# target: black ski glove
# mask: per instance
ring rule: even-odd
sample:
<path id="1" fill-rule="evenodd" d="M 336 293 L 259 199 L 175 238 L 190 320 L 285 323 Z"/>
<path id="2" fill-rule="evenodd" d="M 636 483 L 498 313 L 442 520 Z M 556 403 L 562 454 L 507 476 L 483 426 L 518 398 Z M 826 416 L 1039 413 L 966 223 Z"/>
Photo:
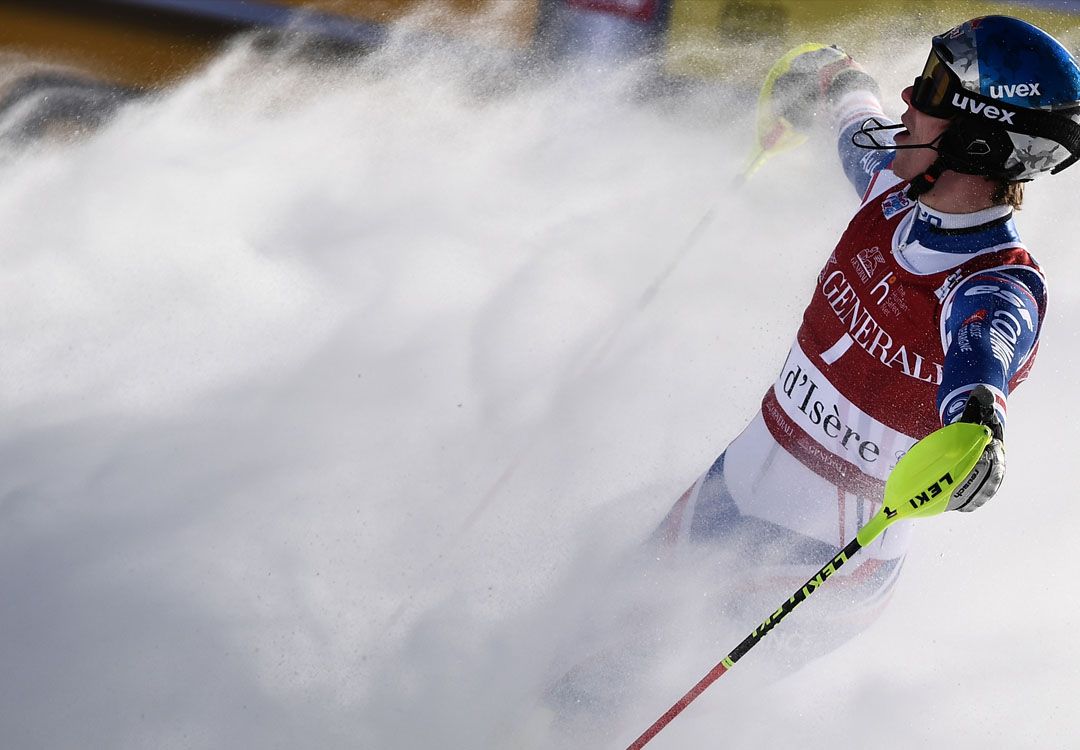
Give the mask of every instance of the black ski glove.
<path id="1" fill-rule="evenodd" d="M 1005 456 L 1003 444 L 1003 427 L 994 410 L 995 400 L 992 390 L 980 384 L 973 391 L 969 397 L 959 421 L 984 425 L 990 428 L 994 438 L 985 449 L 972 471 L 961 481 L 951 498 L 946 510 L 973 511 L 987 502 L 998 490 L 1003 480 L 1005 472 Z"/>
<path id="2" fill-rule="evenodd" d="M 849 91 L 866 90 L 878 95 L 878 84 L 846 53 L 838 47 L 821 45 L 793 58 L 788 71 L 778 77 L 773 88 L 773 96 L 777 113 L 784 117 L 797 129 L 803 132 L 809 131 L 817 114 L 825 109 L 827 104 L 833 104 Z"/>

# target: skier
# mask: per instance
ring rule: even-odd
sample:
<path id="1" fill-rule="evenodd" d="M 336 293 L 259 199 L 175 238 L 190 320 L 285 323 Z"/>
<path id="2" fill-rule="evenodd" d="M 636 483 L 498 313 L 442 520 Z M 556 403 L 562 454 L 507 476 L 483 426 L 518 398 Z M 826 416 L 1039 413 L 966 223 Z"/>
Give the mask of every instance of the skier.
<path id="1" fill-rule="evenodd" d="M 1080 157 L 1080 68 L 1065 48 L 1042 30 L 1012 17 L 977 17 L 935 37 L 922 74 L 900 94 L 907 108 L 896 125 L 884 117 L 874 79 L 836 47 L 822 47 L 796 57 L 781 88 L 803 92 L 790 107 L 789 120 L 806 128 L 810 123 L 799 106 L 830 111 L 837 131 L 841 164 L 863 202 L 824 266 L 787 359 L 753 420 L 674 506 L 656 533 L 660 541 L 692 549 L 707 545 L 740 548 L 755 557 L 768 548 L 772 563 L 805 568 L 792 581 L 833 557 L 881 505 L 885 478 L 908 448 L 940 426 L 961 420 L 989 425 L 995 437 L 970 475 L 958 484 L 948 508 L 972 512 L 996 494 L 1005 472 L 1004 432 L 1007 396 L 1026 378 L 1034 360 L 1047 302 L 1043 274 L 1017 233 L 1012 214 L 1022 202 L 1022 184 L 1042 173 L 1062 171 Z M 876 615 L 896 579 L 909 542 L 909 524 L 897 524 L 836 576 L 847 613 L 862 613 L 847 638 Z"/>

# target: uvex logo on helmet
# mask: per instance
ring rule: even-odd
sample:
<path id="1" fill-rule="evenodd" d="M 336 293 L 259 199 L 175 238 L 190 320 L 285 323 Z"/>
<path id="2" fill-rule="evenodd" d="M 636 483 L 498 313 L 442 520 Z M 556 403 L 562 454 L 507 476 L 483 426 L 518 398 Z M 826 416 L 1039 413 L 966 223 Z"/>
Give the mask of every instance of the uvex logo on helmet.
<path id="1" fill-rule="evenodd" d="M 952 99 L 952 105 L 959 109 L 969 111 L 973 114 L 980 114 L 986 118 L 1009 124 L 1015 124 L 1012 118 L 1016 113 L 998 107 L 993 105 L 988 105 L 984 102 L 978 102 L 967 96 L 963 96 L 958 93 L 954 93 Z"/>
<path id="2" fill-rule="evenodd" d="M 1012 96 L 1023 97 L 1041 95 L 1040 88 L 1041 83 L 1033 82 L 1028 83 L 1014 84 L 992 85 L 989 88 L 989 95 L 994 98 L 1014 97 Z"/>

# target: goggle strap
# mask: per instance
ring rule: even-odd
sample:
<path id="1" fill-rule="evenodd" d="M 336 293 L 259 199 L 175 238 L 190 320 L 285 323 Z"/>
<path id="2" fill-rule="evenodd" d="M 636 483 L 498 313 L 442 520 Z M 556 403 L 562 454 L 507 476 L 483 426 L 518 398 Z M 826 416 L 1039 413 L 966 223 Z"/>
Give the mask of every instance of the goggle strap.
<path id="1" fill-rule="evenodd" d="M 966 89 L 955 83 L 946 94 L 946 103 L 926 113 L 936 116 L 949 114 L 991 126 L 996 125 L 1016 133 L 1053 140 L 1067 149 L 1072 156 L 1080 160 L 1080 125 L 1059 114 L 1054 114 L 1048 111 L 1017 107 Z M 991 106 L 1001 113 L 996 121 L 991 117 L 981 118 L 973 111 L 976 106 L 981 113 Z M 958 95 L 964 96 L 974 105 L 971 110 L 958 108 L 952 101 Z M 919 107 L 913 98 L 913 104 Z"/>
<path id="2" fill-rule="evenodd" d="M 1080 154 L 1072 153 L 1069 159 L 1066 160 L 1052 169 L 1050 173 L 1052 175 L 1056 174 L 1073 165 L 1080 159 Z"/>

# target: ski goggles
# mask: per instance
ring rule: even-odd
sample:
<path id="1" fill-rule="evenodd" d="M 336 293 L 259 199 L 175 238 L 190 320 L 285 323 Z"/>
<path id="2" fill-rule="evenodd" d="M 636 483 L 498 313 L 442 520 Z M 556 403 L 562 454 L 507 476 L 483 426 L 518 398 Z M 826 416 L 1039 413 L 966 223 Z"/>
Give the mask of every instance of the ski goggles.
<path id="1" fill-rule="evenodd" d="M 931 49 L 921 75 L 915 78 L 912 88 L 910 101 L 913 108 L 927 115 L 947 119 L 961 117 L 974 120 L 984 125 L 995 125 L 1036 138 L 1045 138 L 1063 146 L 1069 153 L 1069 157 L 1051 171 L 1055 174 L 1080 160 L 1080 117 L 1073 119 L 1080 110 L 1061 110 L 1054 112 L 1018 107 L 964 88 L 958 77 L 949 67 L 937 49 Z"/>
<path id="2" fill-rule="evenodd" d="M 954 116 L 957 111 L 949 104 L 949 94 L 959 88 L 959 82 L 954 79 L 954 75 L 935 50 L 931 50 L 921 75 L 914 80 L 910 101 L 913 107 L 921 112 L 932 116 L 946 118 Z"/>

